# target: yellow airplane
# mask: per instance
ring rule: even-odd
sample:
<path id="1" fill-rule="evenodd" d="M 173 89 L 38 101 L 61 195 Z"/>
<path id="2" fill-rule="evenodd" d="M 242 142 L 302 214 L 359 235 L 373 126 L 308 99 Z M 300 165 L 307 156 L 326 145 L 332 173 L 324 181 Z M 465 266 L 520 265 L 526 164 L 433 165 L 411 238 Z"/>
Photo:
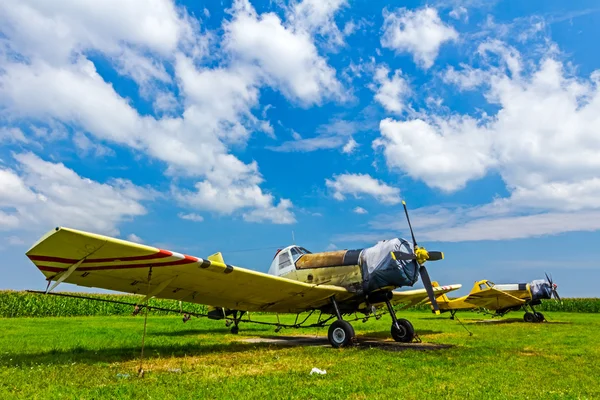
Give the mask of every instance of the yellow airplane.
<path id="1" fill-rule="evenodd" d="M 370 248 L 313 253 L 300 246 L 289 246 L 277 252 L 267 274 L 226 264 L 220 252 L 204 259 L 83 231 L 59 227 L 47 233 L 25 253 L 49 281 L 46 294 L 62 282 L 85 286 L 145 295 L 138 305 L 153 297 L 170 299 L 213 306 L 207 317 L 226 318 L 232 314 L 232 333 L 237 333 L 239 322 L 265 323 L 241 318 L 249 311 L 297 314 L 295 324 L 274 323 L 278 330 L 282 327 L 324 326 L 333 319 L 328 332 L 328 339 L 333 347 L 347 346 L 355 340 L 354 328 L 342 316 L 359 313 L 364 313 L 363 322 L 374 315 L 378 320 L 377 310 L 386 306 L 393 320 L 391 334 L 396 341 L 411 342 L 415 336 L 413 325 L 405 319 L 397 319 L 393 306 L 401 303 L 406 308 L 429 299 L 438 313 L 435 296 L 459 289 L 462 285 L 452 285 L 433 288 L 424 262 L 443 259 L 442 252 L 428 252 L 422 247 L 418 247 L 408 219 L 414 244 L 398 238 L 379 242 Z M 306 326 L 308 317 L 298 324 L 299 313 L 320 311 L 318 322 Z M 397 292 L 395 288 L 415 285 L 420 275 L 426 289 Z M 407 220 L 408 212 L 403 201 Z"/>
<path id="2" fill-rule="evenodd" d="M 450 312 L 452 320 L 457 311 L 462 310 L 481 309 L 494 311 L 493 316 L 502 316 L 511 311 L 525 310 L 524 318 L 525 322 L 541 322 L 546 319 L 542 313 L 535 311 L 534 306 L 541 304 L 541 299 L 550 299 L 554 296 L 556 300 L 561 301 L 557 291 L 557 285 L 552 280 L 546 273 L 546 280 L 535 280 L 529 283 L 509 284 L 495 284 L 488 280 L 477 281 L 468 295 L 451 300 L 444 293 L 436 299 L 441 312 Z M 526 311 L 528 306 L 532 312 Z"/>

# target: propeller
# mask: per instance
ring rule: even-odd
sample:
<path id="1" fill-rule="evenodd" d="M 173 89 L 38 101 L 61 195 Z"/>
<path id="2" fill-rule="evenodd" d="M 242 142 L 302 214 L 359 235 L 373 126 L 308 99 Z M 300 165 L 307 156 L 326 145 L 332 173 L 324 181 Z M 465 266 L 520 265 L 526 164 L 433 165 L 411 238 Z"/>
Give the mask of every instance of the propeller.
<path id="1" fill-rule="evenodd" d="M 414 245 L 414 252 L 413 254 L 401 252 L 392 252 L 392 256 L 400 260 L 416 260 L 420 267 L 419 272 L 431 303 L 435 314 L 440 314 L 439 307 L 436 300 L 432 284 L 427 270 L 424 264 L 427 261 L 434 261 L 443 259 L 444 257 L 443 253 L 438 251 L 433 251 L 429 252 L 422 247 L 419 249 L 410 220 L 407 208 L 405 201 L 402 202 Z"/>
<path id="2" fill-rule="evenodd" d="M 557 292 L 557 285 L 553 283 L 553 282 L 550 275 L 550 278 L 547 273 L 545 273 L 547 280 L 550 285 L 552 293 L 552 296 L 554 296 L 554 298 L 562 303 L 562 301 L 559 296 Z"/>

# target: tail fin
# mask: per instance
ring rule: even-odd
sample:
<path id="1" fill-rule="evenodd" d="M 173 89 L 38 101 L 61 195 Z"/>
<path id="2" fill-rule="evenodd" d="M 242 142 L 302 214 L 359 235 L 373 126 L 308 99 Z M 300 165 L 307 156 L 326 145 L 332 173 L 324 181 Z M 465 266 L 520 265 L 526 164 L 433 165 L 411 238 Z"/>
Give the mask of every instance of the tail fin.
<path id="1" fill-rule="evenodd" d="M 445 295 L 447 294 L 442 294 L 436 297 L 436 301 L 438 302 L 438 306 L 441 303 L 446 303 L 450 301 L 450 299 Z M 437 281 L 432 282 L 432 284 L 433 288 L 439 287 L 439 285 Z"/>

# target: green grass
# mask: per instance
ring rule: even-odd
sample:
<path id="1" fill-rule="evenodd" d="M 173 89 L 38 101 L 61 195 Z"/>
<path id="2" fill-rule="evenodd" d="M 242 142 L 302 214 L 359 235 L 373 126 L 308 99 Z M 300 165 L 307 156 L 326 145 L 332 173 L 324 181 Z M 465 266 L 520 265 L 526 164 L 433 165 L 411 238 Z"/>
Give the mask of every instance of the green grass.
<path id="1" fill-rule="evenodd" d="M 273 344 L 240 342 L 249 337 L 280 335 L 326 335 L 326 329 L 284 330 L 275 335 L 272 327 L 242 325 L 240 335 L 230 335 L 223 322 L 195 318 L 183 325 L 179 317 L 149 316 L 145 353 L 145 378 L 135 376 L 139 363 L 143 317 L 0 318 L 0 398 L 154 399 L 245 398 L 359 399 L 388 398 L 422 399 L 431 398 L 483 399 L 492 398 L 568 398 L 573 399 L 600 398 L 598 379 L 600 368 L 600 314 L 546 312 L 549 323 L 529 324 L 522 322 L 522 313 L 512 313 L 494 323 L 475 323 L 485 316 L 463 313 L 461 318 L 473 335 L 469 336 L 458 322 L 424 312 L 412 311 L 398 314 L 411 320 L 424 343 L 452 346 L 428 351 L 412 344 L 402 351 L 391 351 L 378 347 L 359 346 L 355 348 L 335 349 L 330 347 L 300 346 L 283 347 Z M 389 340 L 389 317 L 379 321 L 353 322 L 357 335 Z M 313 367 L 325 369 L 328 373 L 322 376 L 308 374 Z"/>

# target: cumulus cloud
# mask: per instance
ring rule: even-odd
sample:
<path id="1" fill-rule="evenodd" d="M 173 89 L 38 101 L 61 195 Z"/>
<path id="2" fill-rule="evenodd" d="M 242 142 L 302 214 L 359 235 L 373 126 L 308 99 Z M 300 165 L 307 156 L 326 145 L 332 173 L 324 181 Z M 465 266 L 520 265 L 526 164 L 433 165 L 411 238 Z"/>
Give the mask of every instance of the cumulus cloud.
<path id="1" fill-rule="evenodd" d="M 464 187 L 469 180 L 483 177 L 490 166 L 494 164 L 495 160 L 490 154 L 492 142 L 486 130 L 480 126 L 478 121 L 468 116 L 459 116 L 447 119 L 435 118 L 428 122 L 420 119 L 404 121 L 399 121 L 388 118 L 381 121 L 380 126 L 381 137 L 373 142 L 373 148 L 382 148 L 388 167 L 393 170 L 397 169 L 407 172 L 412 178 L 424 180 L 428 185 L 448 191 L 454 191 Z"/>
<path id="2" fill-rule="evenodd" d="M 347 0 L 304 0 L 299 2 L 293 2 L 289 8 L 287 18 L 289 24 L 297 31 L 304 31 L 314 35 L 319 35 L 325 38 L 329 46 L 336 47 L 344 45 L 344 36 L 352 32 L 347 32 L 345 26 L 343 34 L 335 22 L 335 14 L 343 7 L 349 6 Z"/>
<path id="3" fill-rule="evenodd" d="M 206 37 L 202 36 L 198 22 L 168 0 L 133 1 L 123 5 L 110 1 L 83 9 L 70 0 L 62 0 L 50 7 L 34 1 L 10 2 L 0 5 L 3 41 L 17 57 L 0 57 L 0 106 L 11 119 L 29 123 L 36 132 L 51 132 L 45 128 L 57 125 L 75 129 L 73 141 L 82 154 L 108 155 L 113 153 L 107 145 L 119 145 L 163 162 L 168 176 L 196 179 L 197 185 L 227 195 L 219 202 L 232 201 L 229 206 L 215 209 L 205 201 L 192 202 L 198 207 L 217 212 L 233 213 L 239 210 L 248 221 L 271 220 L 264 215 L 276 210 L 277 221 L 293 222 L 292 203 L 285 199 L 279 201 L 258 186 L 263 182 L 256 163 L 245 164 L 230 153 L 230 146 L 244 146 L 253 132 L 260 131 L 273 135 L 271 123 L 259 119 L 252 113 L 257 107 L 260 88 L 267 84 L 306 104 L 319 103 L 323 98 L 339 97 L 341 88 L 334 71 L 318 53 L 310 32 L 286 26 L 273 14 L 258 15 L 247 1 L 235 1 L 232 20 L 224 22 L 223 57 L 228 60 L 217 67 L 203 67 L 198 62 L 206 53 Z M 104 55 L 118 72 L 135 80 L 143 95 L 156 94 L 153 106 L 158 113 L 166 113 L 161 118 L 141 113 L 98 73 L 95 65 L 86 55 L 91 51 Z M 169 85 L 178 84 L 180 99 L 157 84 Z M 1 136 L 17 142 L 20 136 L 12 131 Z M 289 51 L 291 61 L 277 53 L 282 49 Z M 280 37 L 271 33 L 282 33 L 289 42 L 283 45 Z M 225 185 L 239 185 L 228 194 Z M 288 74 L 288 66 L 293 65 L 295 74 Z M 280 60 L 289 60 L 291 64 L 280 64 Z"/>
<path id="4" fill-rule="evenodd" d="M 350 138 L 347 143 L 343 146 L 342 151 L 343 153 L 347 154 L 351 154 L 355 149 L 358 145 L 356 141 L 352 138 Z"/>
<path id="5" fill-rule="evenodd" d="M 384 32 L 381 38 L 381 45 L 385 48 L 394 50 L 398 53 L 411 53 L 415 62 L 423 68 L 428 69 L 433 65 L 441 47 L 444 43 L 458 39 L 458 34 L 454 28 L 444 23 L 440 18 L 436 9 L 431 7 L 426 7 L 413 11 L 403 8 L 390 12 L 384 9 Z"/>
<path id="6" fill-rule="evenodd" d="M 372 86 L 376 93 L 375 94 L 374 99 L 382 105 L 386 111 L 397 114 L 401 114 L 404 109 L 404 100 L 410 92 L 410 88 L 408 83 L 402 76 L 402 71 L 399 69 L 395 70 L 391 78 L 389 78 L 389 69 L 384 66 L 376 67 L 374 78 L 374 84 Z"/>
<path id="7" fill-rule="evenodd" d="M 357 214 L 366 214 L 369 212 L 365 209 L 357 206 L 357 207 L 353 209 L 353 212 Z"/>
<path id="8" fill-rule="evenodd" d="M 97 182 L 81 176 L 61 163 L 48 162 L 31 153 L 21 153 L 14 156 L 17 162 L 17 169 L 6 168 L 0 169 L 0 229 L 7 230 L 15 229 L 26 230 L 47 230 L 56 226 L 64 226 L 115 235 L 119 232 L 117 226 L 120 222 L 128 220 L 134 217 L 146 214 L 146 210 L 142 203 L 152 199 L 155 195 L 153 191 L 134 185 L 129 181 L 121 179 L 113 179 L 104 183 Z"/>
<path id="9" fill-rule="evenodd" d="M 304 30 L 286 27 L 279 17 L 274 13 L 257 14 L 253 7 L 245 0 L 237 0 L 234 5 L 234 17 L 232 21 L 225 25 L 225 47 L 237 58 L 244 62 L 260 66 L 258 73 L 272 86 L 280 90 L 288 98 L 305 106 L 321 103 L 323 99 L 333 98 L 340 99 L 344 96 L 341 84 L 336 77 L 335 70 L 327 64 L 326 60 L 320 56 L 310 34 Z"/>
<path id="10" fill-rule="evenodd" d="M 384 119 L 380 125 L 381 136 L 372 145 L 382 148 L 389 168 L 403 171 L 431 186 L 450 192 L 463 188 L 467 182 L 480 178 L 491 172 L 498 173 L 506 185 L 509 196 L 498 198 L 483 206 L 467 207 L 461 211 L 452 210 L 461 220 L 445 219 L 438 229 L 430 229 L 428 235 L 431 240 L 497 240 L 535 236 L 580 230 L 595 230 L 600 228 L 594 221 L 600 206 L 596 199 L 600 196 L 600 140 L 597 132 L 600 127 L 600 72 L 596 71 L 585 77 L 577 77 L 560 59 L 555 47 L 551 45 L 540 61 L 534 62 L 510 46 L 496 40 L 484 42 L 478 49 L 482 66 L 478 69 L 469 66 L 453 71 L 453 83 L 466 90 L 478 86 L 484 89 L 485 99 L 499 111 L 492 115 L 471 116 L 452 113 L 427 115 L 403 121 Z"/>
<path id="11" fill-rule="evenodd" d="M 396 204 L 400 202 L 400 190 L 390 186 L 381 181 L 374 178 L 367 174 L 343 174 L 335 176 L 334 174 L 333 179 L 326 179 L 326 186 L 333 191 L 333 197 L 338 200 L 344 200 L 348 194 L 358 198 L 362 195 L 369 195 L 384 204 Z"/>

